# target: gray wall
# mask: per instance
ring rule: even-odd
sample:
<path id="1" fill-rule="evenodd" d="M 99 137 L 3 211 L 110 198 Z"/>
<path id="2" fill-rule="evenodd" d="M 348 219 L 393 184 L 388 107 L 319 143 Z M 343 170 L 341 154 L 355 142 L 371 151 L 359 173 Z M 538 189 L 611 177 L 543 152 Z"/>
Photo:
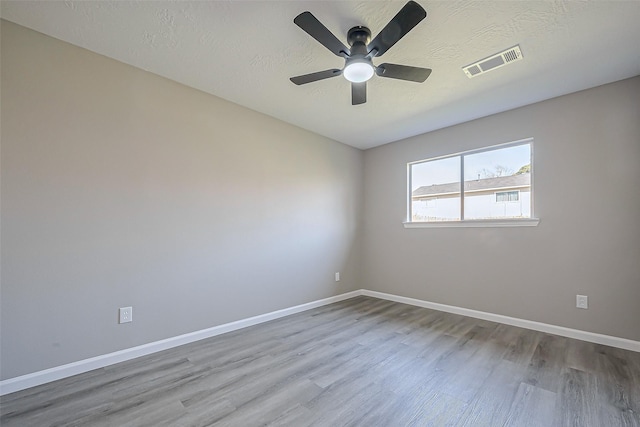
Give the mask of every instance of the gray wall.
<path id="1" fill-rule="evenodd" d="M 365 183 L 363 285 L 368 289 L 636 340 L 640 340 L 640 77 L 561 97 L 365 151 Z M 402 223 L 406 216 L 406 162 L 527 138 L 534 137 L 534 210 L 541 221 L 538 227 L 493 228 L 404 229 Z M 574 308 L 577 293 L 589 296 L 589 310 Z"/>
<path id="2" fill-rule="evenodd" d="M 1 201 L 1 359 L 4 379 L 354 290 L 360 287 L 359 226 L 361 222 L 363 161 L 362 152 L 184 86 L 9 23 L 2 20 Z M 134 323 L 117 325 L 117 308 L 132 305 Z M 336 270 L 342 273 L 341 283 L 333 281 Z"/>

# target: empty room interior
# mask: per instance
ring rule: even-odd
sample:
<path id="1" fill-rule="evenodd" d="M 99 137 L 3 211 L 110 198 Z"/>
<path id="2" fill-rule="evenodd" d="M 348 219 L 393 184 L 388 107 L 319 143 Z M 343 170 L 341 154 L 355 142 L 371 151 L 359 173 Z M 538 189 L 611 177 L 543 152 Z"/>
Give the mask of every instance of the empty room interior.
<path id="1" fill-rule="evenodd" d="M 640 1 L 333 1 L 0 1 L 0 9 L 0 189 L 0 426 L 640 426 Z"/>

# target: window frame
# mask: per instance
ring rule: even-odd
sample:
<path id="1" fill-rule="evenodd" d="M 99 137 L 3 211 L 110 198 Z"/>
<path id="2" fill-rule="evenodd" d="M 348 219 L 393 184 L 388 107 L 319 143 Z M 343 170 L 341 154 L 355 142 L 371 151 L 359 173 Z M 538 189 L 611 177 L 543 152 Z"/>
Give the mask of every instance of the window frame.
<path id="1" fill-rule="evenodd" d="M 535 216 L 534 203 L 534 137 L 529 137 L 524 139 L 503 143 L 465 151 L 438 156 L 416 161 L 407 162 L 407 204 L 406 208 L 407 216 L 403 224 L 405 228 L 430 228 L 463 227 L 501 227 L 524 226 L 537 226 L 541 220 Z M 525 218 L 479 219 L 464 219 L 464 172 L 464 162 L 465 156 L 497 150 L 522 145 L 528 144 L 530 148 L 530 172 L 531 176 L 530 191 L 530 218 Z M 416 164 L 449 158 L 460 157 L 460 220 L 440 221 L 426 222 L 412 221 L 412 166 Z M 509 203 L 507 202 L 495 202 L 498 203 Z"/>

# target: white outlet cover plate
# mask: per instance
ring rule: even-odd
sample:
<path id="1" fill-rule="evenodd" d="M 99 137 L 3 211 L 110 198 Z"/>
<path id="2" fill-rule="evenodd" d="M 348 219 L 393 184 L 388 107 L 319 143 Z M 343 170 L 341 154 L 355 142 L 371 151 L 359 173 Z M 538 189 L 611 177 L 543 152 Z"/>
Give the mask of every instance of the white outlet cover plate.
<path id="1" fill-rule="evenodd" d="M 119 309 L 119 324 L 132 322 L 132 307 L 124 307 Z"/>
<path id="2" fill-rule="evenodd" d="M 580 295 L 576 295 L 576 307 L 579 308 L 587 309 L 588 307 L 588 296 Z"/>

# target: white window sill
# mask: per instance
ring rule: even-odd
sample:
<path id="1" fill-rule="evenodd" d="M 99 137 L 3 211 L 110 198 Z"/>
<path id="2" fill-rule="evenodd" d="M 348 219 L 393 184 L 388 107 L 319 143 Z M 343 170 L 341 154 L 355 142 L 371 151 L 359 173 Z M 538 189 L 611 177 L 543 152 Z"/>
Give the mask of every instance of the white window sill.
<path id="1" fill-rule="evenodd" d="M 454 221 L 422 222 L 403 222 L 404 228 L 457 228 L 480 227 L 521 227 L 536 226 L 540 223 L 540 218 L 528 218 L 524 219 L 513 219 L 491 220 L 476 220 Z"/>

